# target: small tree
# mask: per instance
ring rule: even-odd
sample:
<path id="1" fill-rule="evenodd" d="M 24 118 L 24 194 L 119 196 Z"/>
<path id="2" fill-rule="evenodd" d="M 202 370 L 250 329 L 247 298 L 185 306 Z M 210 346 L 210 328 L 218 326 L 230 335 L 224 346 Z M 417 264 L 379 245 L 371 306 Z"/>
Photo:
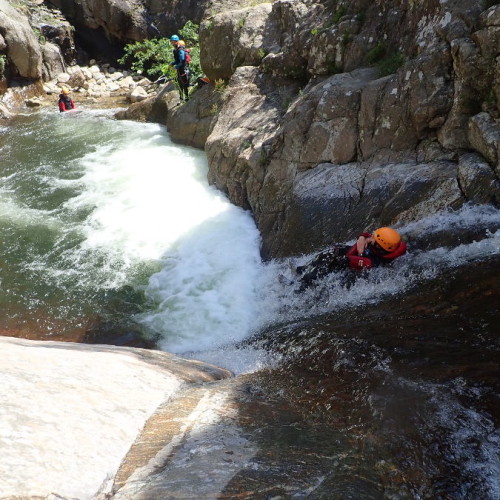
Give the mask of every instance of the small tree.
<path id="1" fill-rule="evenodd" d="M 155 79 L 164 76 L 174 79 L 176 74 L 175 70 L 170 64 L 173 60 L 172 47 L 168 38 L 157 38 L 133 43 L 125 46 L 123 57 L 117 61 L 121 64 L 125 64 L 129 63 L 132 70 L 136 72 L 143 73 Z M 199 48 L 198 35 L 199 26 L 189 21 L 179 31 L 179 35 L 185 42 L 190 51 L 191 59 L 190 67 L 192 78 L 198 77 L 201 73 L 199 57 L 200 52 Z"/>
<path id="2" fill-rule="evenodd" d="M 124 56 L 117 61 L 121 64 L 125 64 L 130 63 L 130 67 L 134 72 L 143 73 L 155 79 L 163 75 L 171 77 L 175 76 L 175 71 L 170 65 L 172 58 L 172 48 L 168 39 L 163 38 L 161 39 L 151 39 L 125 45 Z"/>

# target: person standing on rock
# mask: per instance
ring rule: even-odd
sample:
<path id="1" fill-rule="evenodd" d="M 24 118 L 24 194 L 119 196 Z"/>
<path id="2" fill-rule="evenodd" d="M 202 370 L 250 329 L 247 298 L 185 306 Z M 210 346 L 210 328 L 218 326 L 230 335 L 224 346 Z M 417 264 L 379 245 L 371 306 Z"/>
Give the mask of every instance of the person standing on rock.
<path id="1" fill-rule="evenodd" d="M 406 244 L 396 230 L 388 227 L 382 227 L 371 233 L 361 233 L 354 245 L 350 246 L 335 245 L 333 249 L 319 254 L 310 262 L 304 266 L 296 267 L 296 274 L 300 275 L 301 291 L 312 285 L 314 281 L 332 272 L 348 268 L 356 270 L 368 269 L 389 263 L 406 253 Z"/>
<path id="2" fill-rule="evenodd" d="M 173 51 L 174 61 L 170 62 L 177 72 L 177 80 L 179 87 L 180 100 L 189 101 L 189 90 L 190 76 L 188 56 L 185 47 L 185 43 L 179 39 L 178 35 L 171 35 L 170 42 L 174 48 Z"/>
<path id="3" fill-rule="evenodd" d="M 69 90 L 66 88 L 62 88 L 61 94 L 59 95 L 59 99 L 58 104 L 60 112 L 63 112 L 75 109 L 75 105 L 73 100 L 69 95 Z"/>

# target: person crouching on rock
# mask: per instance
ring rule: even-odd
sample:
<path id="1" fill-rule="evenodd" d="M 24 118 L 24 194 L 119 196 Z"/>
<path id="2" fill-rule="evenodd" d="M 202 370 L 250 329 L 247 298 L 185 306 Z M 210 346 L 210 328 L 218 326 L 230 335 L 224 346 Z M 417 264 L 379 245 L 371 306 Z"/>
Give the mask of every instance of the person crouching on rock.
<path id="1" fill-rule="evenodd" d="M 388 227 L 382 227 L 371 233 L 361 233 L 354 245 L 350 246 L 335 245 L 333 249 L 319 254 L 310 262 L 304 266 L 296 267 L 296 273 L 300 275 L 301 291 L 310 286 L 318 279 L 323 277 L 332 272 L 344 269 L 364 270 L 386 264 L 405 254 L 407 249 L 406 244 L 396 230 Z"/>
<path id="2" fill-rule="evenodd" d="M 73 100 L 69 95 L 69 91 L 67 88 L 63 88 L 60 95 L 59 94 L 59 99 L 58 104 L 60 112 L 64 112 L 70 110 L 75 109 L 75 105 Z"/>

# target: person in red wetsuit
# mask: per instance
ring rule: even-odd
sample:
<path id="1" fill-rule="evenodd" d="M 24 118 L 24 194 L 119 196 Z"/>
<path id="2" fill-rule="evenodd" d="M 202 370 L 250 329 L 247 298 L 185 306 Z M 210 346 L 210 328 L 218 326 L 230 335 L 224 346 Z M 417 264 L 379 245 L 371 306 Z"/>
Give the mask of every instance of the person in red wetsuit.
<path id="1" fill-rule="evenodd" d="M 59 99 L 58 104 L 60 112 L 63 112 L 75 109 L 75 105 L 73 100 L 69 95 L 69 91 L 67 88 L 63 88 L 60 95 L 59 94 Z"/>
<path id="2" fill-rule="evenodd" d="M 296 273 L 301 276 L 300 281 L 302 290 L 312 285 L 314 281 L 332 272 L 347 268 L 357 270 L 368 269 L 389 263 L 406 253 L 407 248 L 399 233 L 394 229 L 387 227 L 382 227 L 371 233 L 362 233 L 358 238 L 355 244 L 351 246 L 345 246 L 337 245 L 331 250 L 321 253 L 305 266 L 296 267 Z"/>

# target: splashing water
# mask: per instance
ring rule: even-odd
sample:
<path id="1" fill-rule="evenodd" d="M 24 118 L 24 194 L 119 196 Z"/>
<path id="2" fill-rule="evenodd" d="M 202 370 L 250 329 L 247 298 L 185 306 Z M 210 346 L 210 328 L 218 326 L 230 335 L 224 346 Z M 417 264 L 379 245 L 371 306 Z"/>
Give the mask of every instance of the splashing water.
<path id="1" fill-rule="evenodd" d="M 317 281 L 316 286 L 298 294 L 298 279 L 293 270 L 296 266 L 303 265 L 310 261 L 315 255 L 304 255 L 289 259 L 277 260 L 266 264 L 266 269 L 261 275 L 260 289 L 266 292 L 258 297 L 258 307 L 261 312 L 259 328 L 275 323 L 317 315 L 356 305 L 377 302 L 390 295 L 398 295 L 419 284 L 433 280 L 441 273 L 464 264 L 500 255 L 500 210 L 488 205 L 477 206 L 466 204 L 458 211 L 444 211 L 416 222 L 397 228 L 408 243 L 409 252 L 389 266 L 371 269 L 368 273 L 342 272 L 335 272 Z M 426 239 L 431 235 L 444 235 L 454 235 L 453 246 L 428 246 Z M 280 275 L 285 278 L 285 284 L 276 279 Z M 351 240 L 340 244 L 353 244 L 355 240 Z M 346 281 L 346 274 L 350 277 Z"/>
<path id="2" fill-rule="evenodd" d="M 476 260 L 481 261 L 500 254 L 500 212 L 493 207 L 467 205 L 457 211 L 445 211 L 397 228 L 408 239 L 409 253 L 388 267 L 374 269 L 346 284 L 344 272 L 332 274 L 317 282 L 317 286 L 300 294 L 291 267 L 306 263 L 313 254 L 261 264 L 259 253 L 259 234 L 249 213 L 231 205 L 224 196 L 207 185 L 204 153 L 171 143 L 163 126 L 109 120 L 109 113 L 85 111 L 73 117 L 47 112 L 17 118 L 9 128 L 0 128 L 0 228 L 2 239 L 0 250 L 0 332 L 24 335 L 33 330 L 43 338 L 72 338 L 74 330 L 86 331 L 93 323 L 106 322 L 137 327 L 156 340 L 160 348 L 227 367 L 239 374 L 281 361 L 277 355 L 244 345 L 243 341 L 262 328 L 333 311 L 405 293 L 410 288 L 435 279 L 441 273 Z M 462 403 L 460 383 L 436 383 L 400 378 L 396 380 L 391 372 L 391 351 L 377 351 L 368 341 L 359 351 L 360 363 L 352 383 L 357 387 L 362 374 L 368 381 L 375 372 L 384 372 L 395 387 L 425 394 L 422 435 L 444 437 L 444 448 L 450 451 L 450 462 L 479 477 L 493 498 L 498 497 L 498 432 L 490 415 Z M 337 372 L 353 365 L 354 339 L 348 339 L 338 358 L 345 366 L 335 367 L 327 357 L 326 379 L 329 387 Z M 377 399 L 376 394 L 369 397 L 374 413 L 381 412 L 389 397 Z M 328 351 L 334 343 L 330 337 L 320 348 Z M 377 356 L 372 364 L 366 362 L 366 353 Z M 290 375 L 279 393 L 287 394 Z"/>
<path id="3" fill-rule="evenodd" d="M 495 208 L 467 206 L 456 212 L 443 212 L 399 228 L 408 239 L 409 253 L 387 268 L 374 269 L 348 286 L 337 272 L 321 280 L 316 288 L 297 295 L 295 285 L 282 285 L 277 278 L 281 274 L 293 282 L 288 260 L 260 263 L 258 234 L 250 214 L 233 206 L 206 182 L 207 164 L 203 152 L 172 144 L 162 126 L 109 120 L 109 112 L 84 112 L 71 118 L 48 112 L 19 117 L 11 127 L 0 130 L 0 224 L 3 238 L 0 300 L 5 312 L 0 328 L 5 330 L 32 329 L 63 334 L 102 320 L 138 326 L 164 350 L 188 354 L 228 366 L 239 372 L 234 353 L 247 360 L 249 352 L 231 346 L 267 325 L 377 300 L 385 295 L 398 294 L 419 282 L 433 279 L 441 270 L 500 252 L 500 214 Z M 450 247 L 428 244 L 429 234 L 467 234 L 474 235 Z M 309 261 L 311 255 L 292 259 L 292 267 Z M 256 353 L 259 367 L 263 361 L 262 353 Z"/>
<path id="4" fill-rule="evenodd" d="M 162 126 L 129 122 L 116 122 L 92 112 L 84 112 L 71 118 L 48 112 L 21 118 L 0 136 L 2 159 L 0 194 L 0 222 L 4 238 L 1 299 L 9 311 L 2 323 L 5 329 L 40 328 L 49 332 L 74 328 L 75 322 L 83 325 L 89 316 L 121 321 L 115 310 L 126 309 L 124 314 L 158 338 L 161 347 L 176 352 L 197 349 L 243 338 L 249 330 L 254 310 L 255 279 L 260 265 L 258 232 L 249 214 L 231 204 L 206 182 L 206 161 L 202 151 L 173 145 Z M 130 286 L 150 302 L 127 307 Z"/>

